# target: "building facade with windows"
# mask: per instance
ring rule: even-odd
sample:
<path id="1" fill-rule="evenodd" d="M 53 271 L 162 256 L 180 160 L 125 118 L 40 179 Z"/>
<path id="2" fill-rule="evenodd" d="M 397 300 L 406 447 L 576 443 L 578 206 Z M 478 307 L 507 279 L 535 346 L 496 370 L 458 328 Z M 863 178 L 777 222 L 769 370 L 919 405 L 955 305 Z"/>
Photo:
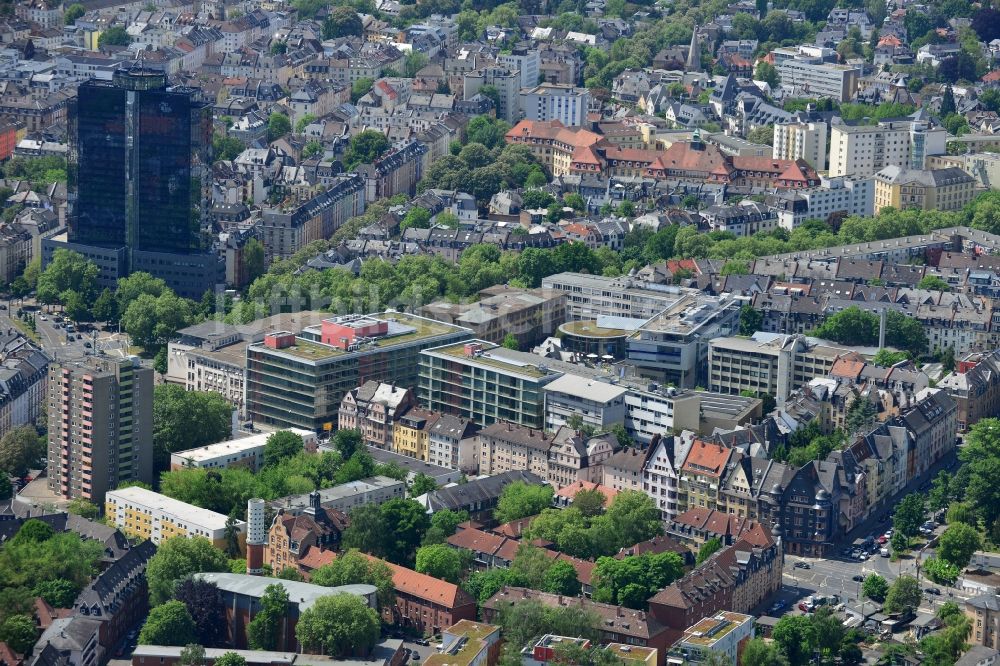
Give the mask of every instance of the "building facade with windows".
<path id="1" fill-rule="evenodd" d="M 228 517 L 210 510 L 188 504 L 141 487 L 134 486 L 111 491 L 106 494 L 104 503 L 105 515 L 112 519 L 117 527 L 130 536 L 147 539 L 156 544 L 173 537 L 205 537 L 221 550 L 227 547 L 227 527 Z M 246 523 L 238 520 L 231 527 L 238 546 L 242 549 L 246 536 Z"/>

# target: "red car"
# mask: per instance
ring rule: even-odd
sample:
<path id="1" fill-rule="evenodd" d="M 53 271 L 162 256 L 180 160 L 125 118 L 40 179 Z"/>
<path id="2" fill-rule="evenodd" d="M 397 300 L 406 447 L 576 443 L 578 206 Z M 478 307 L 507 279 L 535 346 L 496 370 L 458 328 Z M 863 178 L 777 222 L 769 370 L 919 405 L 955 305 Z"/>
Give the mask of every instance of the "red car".
<path id="1" fill-rule="evenodd" d="M 889 540 L 883 535 L 882 535 L 878 537 L 877 542 L 880 544 L 884 544 Z"/>

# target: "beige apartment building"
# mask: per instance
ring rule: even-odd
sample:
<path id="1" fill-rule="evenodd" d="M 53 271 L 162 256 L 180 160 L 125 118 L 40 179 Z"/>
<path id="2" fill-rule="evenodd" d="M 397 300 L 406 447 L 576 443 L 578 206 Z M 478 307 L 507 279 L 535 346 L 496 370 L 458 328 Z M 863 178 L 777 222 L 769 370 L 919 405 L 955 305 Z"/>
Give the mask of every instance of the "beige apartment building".
<path id="1" fill-rule="evenodd" d="M 897 166 L 888 166 L 875 174 L 875 199 L 874 212 L 876 216 L 882 208 L 891 207 L 899 210 L 908 209 L 952 211 L 961 209 L 974 198 L 976 179 L 958 167 L 927 170 L 923 169 L 911 170 L 901 168 Z"/>

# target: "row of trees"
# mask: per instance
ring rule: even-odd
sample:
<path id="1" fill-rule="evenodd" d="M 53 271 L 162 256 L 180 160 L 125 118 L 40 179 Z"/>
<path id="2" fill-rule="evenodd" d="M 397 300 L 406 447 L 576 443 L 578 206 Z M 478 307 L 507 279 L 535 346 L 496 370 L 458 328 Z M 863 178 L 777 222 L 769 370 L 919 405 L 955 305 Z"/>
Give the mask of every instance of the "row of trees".
<path id="1" fill-rule="evenodd" d="M 277 433 L 271 436 L 275 441 L 262 469 L 255 473 L 243 467 L 235 467 L 212 470 L 201 468 L 178 469 L 162 473 L 160 480 L 160 491 L 173 498 L 227 515 L 242 513 L 248 499 L 258 497 L 268 500 L 290 495 L 302 494 L 376 475 L 383 475 L 403 480 L 407 473 L 397 465 L 377 463 L 364 447 L 357 445 L 361 438 L 355 431 L 339 431 L 333 440 L 334 450 L 318 454 L 303 453 L 301 438 L 289 433 Z"/>

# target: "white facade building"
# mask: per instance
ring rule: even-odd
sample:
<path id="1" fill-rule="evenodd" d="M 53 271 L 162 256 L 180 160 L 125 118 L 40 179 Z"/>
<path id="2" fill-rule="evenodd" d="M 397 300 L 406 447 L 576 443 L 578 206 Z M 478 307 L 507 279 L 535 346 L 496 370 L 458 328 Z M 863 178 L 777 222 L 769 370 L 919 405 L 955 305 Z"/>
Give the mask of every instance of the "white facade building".
<path id="1" fill-rule="evenodd" d="M 801 122 L 796 121 L 787 123 L 775 123 L 774 128 L 774 134 L 772 156 L 776 159 L 790 160 L 803 159 L 811 165 L 816 171 L 823 171 L 826 167 L 826 154 L 828 125 L 824 122 Z"/>
<path id="2" fill-rule="evenodd" d="M 520 103 L 523 117 L 536 121 L 548 121 L 557 120 L 567 126 L 581 126 L 585 123 L 590 100 L 589 90 L 570 85 L 546 83 L 527 90 L 522 90 L 520 94 Z"/>
<path id="3" fill-rule="evenodd" d="M 905 120 L 881 122 L 876 126 L 858 126 L 834 125 L 831 129 L 829 171 L 830 176 L 870 176 L 890 165 L 913 169 L 923 169 L 926 156 L 945 154 L 948 133 L 944 128 L 932 126 L 928 121 Z"/>

